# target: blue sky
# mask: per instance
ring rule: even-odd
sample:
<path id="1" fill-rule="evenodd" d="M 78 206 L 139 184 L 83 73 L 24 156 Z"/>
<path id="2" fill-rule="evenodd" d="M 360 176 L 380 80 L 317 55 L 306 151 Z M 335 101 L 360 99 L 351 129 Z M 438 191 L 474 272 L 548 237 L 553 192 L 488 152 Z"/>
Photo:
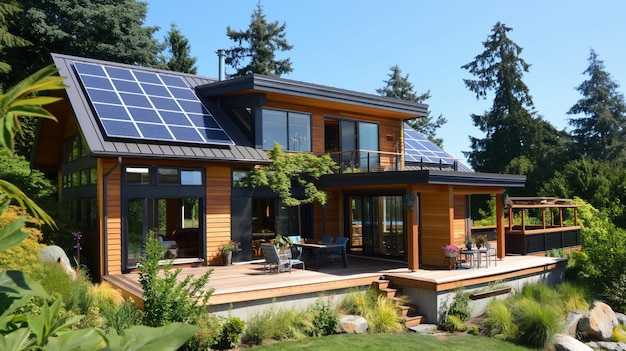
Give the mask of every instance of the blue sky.
<path id="1" fill-rule="evenodd" d="M 398 64 L 404 74 L 408 74 L 417 94 L 430 90 L 432 97 L 427 102 L 433 116 L 443 114 L 449 122 L 437 132 L 444 140 L 444 149 L 454 157 L 465 159 L 461 151 L 470 151 L 469 136 L 484 137 L 472 124 L 470 115 L 490 109 L 492 97 L 480 102 L 464 85 L 463 79 L 474 78 L 461 68 L 484 50 L 482 42 L 486 40 L 494 24 L 499 21 L 512 28 L 509 37 L 523 49 L 521 57 L 532 66 L 524 78 L 534 101 L 537 112 L 559 129 L 568 129 L 568 110 L 582 96 L 574 89 L 588 77 L 582 74 L 588 65 L 589 50 L 593 48 L 614 80 L 619 83 L 622 94 L 626 91 L 626 1 L 617 0 L 603 1 L 541 1 L 537 0 L 515 1 L 460 0 L 440 1 L 391 0 L 385 1 L 361 0 L 262 0 L 262 5 L 268 21 L 286 23 L 287 40 L 295 47 L 278 58 L 290 57 L 295 70 L 284 78 L 374 94 L 375 90 L 385 85 L 391 66 Z M 190 42 L 192 55 L 198 58 L 199 74 L 211 77 L 218 76 L 217 49 L 227 49 L 236 45 L 226 35 L 227 25 L 236 30 L 246 30 L 258 0 L 148 0 L 148 16 L 145 24 L 162 27 L 156 38 L 162 40 L 171 23 L 175 23 Z"/>

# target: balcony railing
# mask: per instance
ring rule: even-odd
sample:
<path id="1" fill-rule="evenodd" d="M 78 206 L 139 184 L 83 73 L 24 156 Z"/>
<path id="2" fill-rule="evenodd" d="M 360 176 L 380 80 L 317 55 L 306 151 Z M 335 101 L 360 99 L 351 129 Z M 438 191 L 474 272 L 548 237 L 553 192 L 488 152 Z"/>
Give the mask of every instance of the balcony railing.
<path id="1" fill-rule="evenodd" d="M 404 154 L 400 153 L 360 149 L 358 150 L 328 153 L 331 157 L 340 167 L 338 173 L 378 172 L 433 169 L 458 171 L 458 162 L 446 163 L 440 160 L 438 163 L 427 162 L 422 159 L 416 162 L 414 161 L 409 162 L 405 160 Z"/>

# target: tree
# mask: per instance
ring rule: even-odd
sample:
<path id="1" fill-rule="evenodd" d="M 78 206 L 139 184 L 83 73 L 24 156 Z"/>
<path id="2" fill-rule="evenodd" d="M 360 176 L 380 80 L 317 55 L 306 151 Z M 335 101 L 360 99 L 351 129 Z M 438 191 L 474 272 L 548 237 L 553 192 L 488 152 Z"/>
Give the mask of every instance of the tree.
<path id="1" fill-rule="evenodd" d="M 190 49 L 189 40 L 185 37 L 182 34 L 175 24 L 171 24 L 171 27 L 165 38 L 165 46 L 164 51 L 168 52 L 167 56 L 163 54 L 159 55 L 159 60 L 163 66 L 163 68 L 173 71 L 193 74 L 197 74 L 197 68 L 195 65 L 198 58 L 190 56 Z"/>
<path id="2" fill-rule="evenodd" d="M 5 47 L 21 47 L 31 45 L 31 43 L 23 38 L 20 37 L 9 32 L 9 28 L 13 23 L 18 14 L 24 10 L 15 2 L 12 3 L 6 2 L 4 3 L 0 3 L 0 48 Z M 8 63 L 0 62 L 0 73 L 3 74 L 10 72 L 11 67 Z M 0 81 L 0 91 L 4 88 Z"/>
<path id="3" fill-rule="evenodd" d="M 583 156 L 607 160 L 615 159 L 626 160 L 626 147 L 626 105 L 623 94 L 618 92 L 619 85 L 611 79 L 610 75 L 605 69 L 603 61 L 599 60 L 595 51 L 591 48 L 588 60 L 590 66 L 583 72 L 590 77 L 576 88 L 583 96 L 568 111 L 568 115 L 585 115 L 581 117 L 570 118 L 569 122 L 574 128 L 572 135 L 579 154 Z"/>
<path id="4" fill-rule="evenodd" d="M 476 94 L 477 99 L 485 99 L 490 91 L 494 91 L 494 98 L 491 110 L 487 111 L 483 115 L 471 114 L 473 124 L 486 134 L 484 139 L 470 137 L 472 150 L 465 153 L 474 169 L 478 171 L 495 173 L 504 172 L 513 160 L 526 157 L 534 167 L 540 166 L 536 159 L 545 148 L 558 147 L 559 139 L 556 129 L 540 117 L 535 116 L 534 105 L 528 89 L 522 79 L 524 72 L 528 72 L 530 66 L 519 56 L 523 50 L 506 36 L 510 29 L 499 22 L 492 28 L 492 33 L 484 43 L 485 51 L 475 57 L 473 61 L 461 67 L 477 77 L 474 79 L 464 79 L 465 85 Z"/>
<path id="5" fill-rule="evenodd" d="M 270 23 L 267 22 L 262 6 L 259 1 L 256 8 L 251 17 L 251 22 L 249 28 L 244 31 L 236 31 L 227 26 L 227 37 L 239 44 L 226 51 L 225 63 L 236 69 L 235 73 L 229 76 L 234 77 L 243 76 L 251 73 L 255 73 L 279 77 L 283 74 L 288 73 L 292 71 L 291 62 L 289 58 L 281 60 L 276 60 L 275 51 L 287 51 L 294 47 L 287 42 L 285 30 L 286 24 L 279 25 L 278 21 Z M 244 47 L 244 42 L 247 43 Z"/>
<path id="6" fill-rule="evenodd" d="M 431 97 L 430 90 L 420 95 L 416 95 L 412 83 L 408 80 L 409 74 L 405 76 L 401 76 L 401 70 L 398 65 L 391 66 L 391 73 L 388 74 L 389 79 L 385 82 L 386 86 L 375 91 L 383 96 L 398 98 L 403 100 L 423 103 Z M 424 135 L 440 147 L 443 147 L 443 138 L 436 138 L 436 130 L 448 121 L 441 115 L 434 120 L 429 111 L 427 116 L 406 121 L 409 125 Z"/>

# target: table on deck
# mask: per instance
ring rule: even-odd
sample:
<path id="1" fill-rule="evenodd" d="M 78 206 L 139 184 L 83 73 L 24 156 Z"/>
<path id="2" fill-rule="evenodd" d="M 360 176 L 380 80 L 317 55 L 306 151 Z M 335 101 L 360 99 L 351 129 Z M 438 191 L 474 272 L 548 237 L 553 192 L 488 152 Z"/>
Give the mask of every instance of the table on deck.
<path id="1" fill-rule="evenodd" d="M 331 244 L 311 243 L 299 242 L 297 243 L 293 243 L 293 245 L 298 246 L 305 248 L 310 248 L 316 251 L 316 270 L 319 270 L 320 259 L 322 251 L 322 249 L 328 249 L 341 248 L 342 254 L 343 267 L 346 268 L 348 267 L 346 248 L 346 246 L 341 244 L 335 244 L 329 243 Z"/>
<path id="2" fill-rule="evenodd" d="M 486 262 L 488 262 L 488 256 L 487 258 L 488 252 L 489 251 L 485 248 L 486 249 L 473 249 L 469 250 L 465 249 L 466 250 L 460 250 L 460 254 L 464 254 L 467 259 L 468 255 L 471 259 L 469 260 L 470 262 L 470 268 L 480 268 L 481 266 L 482 256 L 484 253 Z"/>

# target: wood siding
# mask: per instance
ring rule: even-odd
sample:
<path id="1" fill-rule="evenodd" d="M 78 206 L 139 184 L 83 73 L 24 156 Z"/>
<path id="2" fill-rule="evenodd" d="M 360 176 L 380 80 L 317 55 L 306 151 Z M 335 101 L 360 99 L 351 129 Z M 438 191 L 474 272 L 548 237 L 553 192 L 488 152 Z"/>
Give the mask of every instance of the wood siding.
<path id="1" fill-rule="evenodd" d="M 107 222 L 103 225 L 101 223 L 101 241 L 103 244 L 106 239 L 106 246 L 103 246 L 102 251 L 106 247 L 107 251 L 102 253 L 107 260 L 108 266 L 104 268 L 104 261 L 101 270 L 103 274 L 118 274 L 122 272 L 122 224 L 121 201 L 121 166 L 117 164 L 117 159 L 98 159 L 98 202 L 100 210 L 106 208 L 106 213 L 101 213 L 101 217 Z M 108 173 L 106 180 L 106 189 L 102 188 L 104 187 L 103 176 Z M 103 198 L 104 203 L 100 202 L 101 194 L 106 194 L 106 198 Z"/>
<path id="2" fill-rule="evenodd" d="M 467 228 L 466 213 L 466 205 L 465 196 L 459 195 L 454 195 L 454 201 L 453 238 L 452 243 L 453 243 L 460 247 L 464 244 L 466 237 Z"/>
<path id="3" fill-rule="evenodd" d="M 421 264 L 429 266 L 441 266 L 445 265 L 441 248 L 446 245 L 451 243 L 452 238 L 451 231 L 454 209 L 453 199 L 450 191 L 446 191 L 449 187 L 440 187 L 441 192 L 430 192 L 421 194 L 420 203 L 420 224 L 421 222 L 420 256 Z"/>
<path id="4" fill-rule="evenodd" d="M 208 264 L 218 264 L 222 263 L 220 247 L 223 243 L 228 242 L 231 238 L 231 168 L 222 166 L 206 166 L 206 173 L 206 242 L 207 260 Z"/>
<path id="5" fill-rule="evenodd" d="M 343 225 L 340 220 L 343 210 L 342 206 L 341 193 L 334 191 L 329 193 L 328 200 L 328 204 L 325 209 L 322 209 L 320 205 L 316 203 L 314 207 L 314 235 L 315 239 L 320 240 L 322 236 L 329 235 L 334 237 L 343 236 Z"/>

